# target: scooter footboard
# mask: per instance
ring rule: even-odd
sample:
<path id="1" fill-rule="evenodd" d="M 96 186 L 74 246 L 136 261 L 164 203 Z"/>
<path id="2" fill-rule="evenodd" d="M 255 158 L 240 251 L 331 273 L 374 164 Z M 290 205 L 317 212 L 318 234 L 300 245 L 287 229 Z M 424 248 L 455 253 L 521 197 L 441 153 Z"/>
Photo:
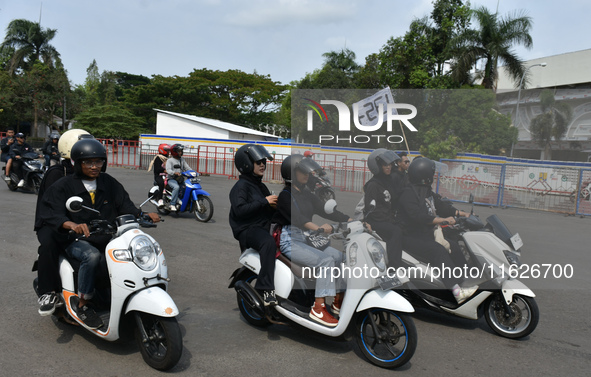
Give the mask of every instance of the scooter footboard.
<path id="1" fill-rule="evenodd" d="M 137 292 L 130 299 L 127 304 L 125 311 L 126 314 L 132 311 L 138 311 L 162 317 L 174 317 L 178 315 L 179 311 L 176 305 L 168 293 L 161 288 L 156 286 L 153 286 Z"/>
<path id="2" fill-rule="evenodd" d="M 530 289 L 524 284 L 518 280 L 507 280 L 502 283 L 501 292 L 507 304 L 511 303 L 513 299 L 513 295 L 518 294 L 525 296 L 534 298 L 535 296 L 534 292 Z"/>
<path id="3" fill-rule="evenodd" d="M 372 308 L 381 308 L 388 309 L 400 312 L 412 313 L 414 310 L 413 306 L 403 297 L 399 294 L 391 290 L 385 291 L 380 288 L 367 292 L 360 302 L 356 310 L 358 312 Z"/>

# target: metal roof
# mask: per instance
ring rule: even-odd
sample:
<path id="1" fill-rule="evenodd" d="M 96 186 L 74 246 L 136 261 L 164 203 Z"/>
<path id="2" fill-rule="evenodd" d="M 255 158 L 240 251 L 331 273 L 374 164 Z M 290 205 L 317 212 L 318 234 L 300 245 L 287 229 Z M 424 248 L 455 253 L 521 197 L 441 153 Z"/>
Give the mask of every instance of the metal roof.
<path id="1" fill-rule="evenodd" d="M 201 117 L 161 110 L 159 109 L 154 109 L 155 111 L 167 114 L 188 120 L 190 121 L 202 123 L 210 126 L 226 130 L 231 132 L 247 134 L 255 135 L 265 137 L 269 137 L 278 139 L 278 136 L 255 130 L 245 127 L 222 121 L 209 118 Z"/>

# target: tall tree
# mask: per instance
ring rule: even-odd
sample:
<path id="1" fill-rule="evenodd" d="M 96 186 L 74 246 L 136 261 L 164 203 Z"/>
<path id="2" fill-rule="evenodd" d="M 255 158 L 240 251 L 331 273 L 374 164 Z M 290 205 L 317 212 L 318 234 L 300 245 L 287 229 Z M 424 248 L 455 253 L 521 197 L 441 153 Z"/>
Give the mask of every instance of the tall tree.
<path id="1" fill-rule="evenodd" d="M 35 61 L 39 60 L 52 68 L 60 56 L 56 49 L 50 43 L 57 33 L 57 29 L 44 28 L 38 23 L 22 19 L 17 19 L 10 22 L 6 30 L 6 35 L 4 41 L 0 46 L 3 51 L 8 51 L 11 55 L 8 66 L 8 70 L 12 74 L 21 69 L 25 71 L 31 69 Z"/>
<path id="2" fill-rule="evenodd" d="M 557 141 L 563 138 L 572 119 L 572 109 L 567 103 L 556 101 L 553 91 L 545 88 L 540 94 L 540 102 L 542 113 L 538 115 L 531 121 L 530 130 L 533 138 L 540 146 L 544 148 L 544 155 L 542 159 L 551 160 L 551 143 L 552 139 Z"/>
<path id="3" fill-rule="evenodd" d="M 513 49 L 514 45 L 519 44 L 529 49 L 533 46 L 532 38 L 529 33 L 532 25 L 532 19 L 522 11 L 516 11 L 504 17 L 499 17 L 497 13 L 491 13 L 486 7 L 481 7 L 472 11 L 473 18 L 478 22 L 478 29 L 468 29 L 461 33 L 453 40 L 454 54 L 457 59 L 454 66 L 454 73 L 456 77 L 461 76 L 474 67 L 479 61 L 483 59 L 484 68 L 480 74 L 483 86 L 488 89 L 496 89 L 496 81 L 498 77 L 498 64 L 502 63 L 506 68 L 509 74 L 515 81 L 517 86 L 524 72 L 523 62 L 515 53 Z"/>

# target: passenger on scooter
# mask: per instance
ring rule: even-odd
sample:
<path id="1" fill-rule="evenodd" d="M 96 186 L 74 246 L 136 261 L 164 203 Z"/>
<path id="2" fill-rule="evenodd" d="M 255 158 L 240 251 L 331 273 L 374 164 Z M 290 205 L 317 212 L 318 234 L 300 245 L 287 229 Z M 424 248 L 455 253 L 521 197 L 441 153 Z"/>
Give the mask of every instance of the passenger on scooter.
<path id="1" fill-rule="evenodd" d="M 410 160 L 408 156 L 407 152 L 400 152 L 398 154 L 401 160 L 397 162 L 397 168 L 399 172 L 406 176 L 410 163 Z"/>
<path id="2" fill-rule="evenodd" d="M 12 160 L 12 168 L 10 169 L 15 169 L 17 175 L 19 179 L 17 187 L 22 187 L 26 184 L 22 172 L 22 155 L 27 153 L 34 152 L 34 150 L 32 146 L 25 142 L 26 138 L 24 134 L 19 132 L 15 136 L 17 142 L 12 144 L 9 151 L 10 157 Z M 41 157 L 41 155 L 38 156 Z"/>
<path id="3" fill-rule="evenodd" d="M 306 186 L 311 173 L 321 167 L 316 162 L 299 154 L 286 157 L 281 166 L 281 174 L 285 181 L 285 187 L 279 195 L 277 206 L 277 211 L 273 217 L 272 222 L 282 226 L 280 248 L 281 252 L 297 264 L 315 268 L 319 268 L 320 272 L 316 280 L 315 302 L 310 311 L 309 317 L 317 322 L 330 327 L 334 327 L 339 323 L 326 308 L 325 297 L 335 297 L 331 306 L 332 313 L 339 315 L 345 289 L 341 273 L 335 274 L 331 271 L 336 268 L 340 270 L 343 259 L 343 253 L 337 249 L 327 246 L 322 250 L 309 245 L 304 234 L 306 230 L 316 231 L 320 230 L 324 233 L 331 233 L 333 230 L 331 225 L 327 223 L 320 226 L 312 222 L 313 215 L 317 215 L 338 222 L 345 222 L 351 220 L 348 216 L 336 210 L 331 214 L 327 214 L 324 210 L 324 202 L 310 191 Z M 332 278 L 338 275 L 336 279 Z"/>
<path id="4" fill-rule="evenodd" d="M 58 147 L 61 158 L 60 164 L 51 166 L 45 173 L 39 189 L 37 201 L 34 226 L 40 245 L 38 249 L 37 271 L 38 281 L 37 291 L 39 295 L 39 315 L 44 316 L 53 314 L 59 301 L 58 293 L 61 289 L 61 280 L 59 274 L 59 255 L 64 252 L 68 242 L 68 233 L 64 230 L 55 231 L 49 224 L 44 222 L 41 216 L 41 205 L 44 192 L 54 183 L 64 177 L 75 173 L 70 157 L 70 153 L 73 146 L 80 138 L 94 138 L 87 132 L 80 129 L 71 129 L 63 134 L 58 143 Z"/>
<path id="5" fill-rule="evenodd" d="M 158 207 L 162 208 L 164 204 L 162 197 L 164 190 L 164 183 L 163 174 L 166 174 L 166 165 L 171 147 L 170 145 L 163 143 L 158 146 L 158 153 L 151 162 L 149 166 L 148 171 L 154 170 L 154 180 L 158 186 L 159 189 L 154 200 L 156 200 L 158 204 Z"/>
<path id="6" fill-rule="evenodd" d="M 392 151 L 381 148 L 372 152 L 368 158 L 368 167 L 374 175 L 364 186 L 364 218 L 386 243 L 389 266 L 394 267 L 399 267 L 401 263 L 403 231 L 396 220 L 396 215 L 399 205 L 399 200 L 405 185 L 402 177 L 395 170 L 396 162 L 400 161 L 399 156 Z M 372 201 L 376 203 L 373 207 L 370 205 Z"/>
<path id="7" fill-rule="evenodd" d="M 5 180 L 10 182 L 10 170 L 12 162 L 9 153 L 11 145 L 16 141 L 14 134 L 15 134 L 14 129 L 8 128 L 6 132 L 6 137 L 0 141 L 0 151 L 1 149 L 0 161 L 6 163 L 5 174 Z"/>
<path id="8" fill-rule="evenodd" d="M 71 158 L 74 162 L 74 174 L 61 179 L 48 188 L 43 197 L 41 215 L 43 221 L 53 227 L 55 231 L 66 230 L 87 237 L 83 239 L 70 238 L 66 251 L 68 257 L 80 261 L 80 267 L 78 273 L 78 296 L 72 296 L 79 301 L 70 305 L 77 308 L 77 315 L 89 328 L 96 329 L 101 327 L 104 323 L 89 304 L 94 294 L 95 277 L 101 256 L 111 236 L 91 236 L 88 224 L 95 219 L 102 219 L 113 222 L 117 216 L 125 214 L 132 214 L 137 217 L 141 215 L 141 210 L 136 207 L 130 199 L 128 194 L 119 182 L 105 172 L 107 163 L 107 157 L 105 149 L 101 143 L 94 139 L 82 139 L 72 146 Z M 100 211 L 100 215 L 90 211 L 70 212 L 66 209 L 66 201 L 73 196 L 78 196 L 82 198 L 84 206 Z M 153 212 L 147 215 L 155 222 L 159 222 L 159 216 Z"/>
<path id="9" fill-rule="evenodd" d="M 181 174 L 183 172 L 191 169 L 187 162 L 182 158 L 184 146 L 180 144 L 174 144 L 170 150 L 171 157 L 166 162 L 165 169 L 168 174 L 168 185 L 172 188 L 171 199 L 169 210 L 172 212 L 177 212 L 177 203 L 179 195 L 180 187 L 185 182 Z M 159 191 L 163 193 L 163 190 Z"/>
<path id="10" fill-rule="evenodd" d="M 245 144 L 238 149 L 235 155 L 235 164 L 237 169 L 241 173 L 238 180 L 231 190 L 229 196 L 231 204 L 229 219 L 234 238 L 238 240 L 240 244 L 241 252 L 251 247 L 260 253 L 261 269 L 255 287 L 262 295 L 265 306 L 277 304 L 274 288 L 275 259 L 277 247 L 274 239 L 269 232 L 271 221 L 277 202 L 277 196 L 272 194 L 262 180 L 266 167 L 266 161 L 274 160 L 263 145 Z"/>
<path id="11" fill-rule="evenodd" d="M 434 227 L 446 223 L 453 225 L 455 221 L 454 217 L 470 215 L 457 209 L 450 204 L 442 200 L 441 196 L 433 192 L 431 187 L 436 169 L 435 163 L 427 158 L 416 158 L 410 165 L 408 172 L 410 184 L 406 186 L 401 195 L 398 216 L 405 232 L 403 239 L 403 247 L 406 252 L 419 259 L 439 268 L 443 266 L 451 269 L 465 265 L 466 261 L 460 246 L 455 241 L 446 239 L 451 248 L 449 252 L 442 244 L 436 241 L 434 233 Z M 462 303 L 476 292 L 478 286 L 466 288 L 460 287 L 463 279 L 456 279 L 447 273 L 442 275 L 442 280 L 446 287 L 452 291 L 454 297 L 458 303 Z"/>

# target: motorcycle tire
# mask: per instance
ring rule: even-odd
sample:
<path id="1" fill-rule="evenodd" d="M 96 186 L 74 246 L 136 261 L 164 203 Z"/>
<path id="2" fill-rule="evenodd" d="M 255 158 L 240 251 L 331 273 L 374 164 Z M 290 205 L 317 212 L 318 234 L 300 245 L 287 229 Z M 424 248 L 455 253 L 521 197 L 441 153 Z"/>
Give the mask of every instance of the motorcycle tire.
<path id="1" fill-rule="evenodd" d="M 237 302 L 239 310 L 243 318 L 250 324 L 257 327 L 265 327 L 270 325 L 270 321 L 265 317 L 259 315 L 255 313 L 251 310 L 249 310 L 248 305 L 244 301 L 240 294 L 237 293 Z M 244 281 L 254 287 L 257 276 L 253 275 Z"/>
<path id="2" fill-rule="evenodd" d="M 357 317 L 355 327 L 355 337 L 359 348 L 366 358 L 373 364 L 380 367 L 390 369 L 401 367 L 407 363 L 414 355 L 417 345 L 417 331 L 413 320 L 409 315 L 382 308 L 373 308 L 362 312 Z M 373 322 L 377 328 L 377 336 L 374 330 Z"/>
<path id="3" fill-rule="evenodd" d="M 211 200 L 208 196 L 200 195 L 198 198 L 199 205 L 201 208 L 201 210 L 198 210 L 197 202 L 193 201 L 193 211 L 197 220 L 201 222 L 208 222 L 212 218 L 214 210 L 213 204 Z"/>
<path id="4" fill-rule="evenodd" d="M 502 301 L 503 297 L 500 293 L 492 296 L 485 302 L 484 309 L 484 314 L 486 321 L 493 331 L 502 336 L 507 338 L 514 339 L 525 337 L 533 332 L 537 326 L 539 319 L 539 309 L 534 299 L 530 297 L 519 295 L 514 295 L 513 300 L 510 306 L 515 316 L 509 317 L 506 316 L 506 310 Z"/>
<path id="5" fill-rule="evenodd" d="M 148 339 L 145 343 L 142 339 L 142 331 L 137 324 L 135 330 L 135 337 L 144 361 L 153 368 L 158 370 L 165 371 L 174 367 L 180 359 L 183 350 L 182 335 L 176 318 L 165 317 L 161 317 L 146 313 L 134 313 L 140 316 L 143 329 L 146 332 Z"/>
<path id="6" fill-rule="evenodd" d="M 336 196 L 332 188 L 323 188 L 319 193 L 319 194 L 320 199 L 326 202 L 331 199 L 336 199 Z"/>
<path id="7" fill-rule="evenodd" d="M 18 187 L 16 182 L 15 184 L 15 182 L 11 180 L 10 182 L 7 182 L 7 185 L 10 191 L 17 191 Z"/>
<path id="8" fill-rule="evenodd" d="M 31 185 L 35 194 L 38 195 L 40 190 L 42 178 L 40 176 L 36 175 L 35 175 L 31 177 Z"/>

